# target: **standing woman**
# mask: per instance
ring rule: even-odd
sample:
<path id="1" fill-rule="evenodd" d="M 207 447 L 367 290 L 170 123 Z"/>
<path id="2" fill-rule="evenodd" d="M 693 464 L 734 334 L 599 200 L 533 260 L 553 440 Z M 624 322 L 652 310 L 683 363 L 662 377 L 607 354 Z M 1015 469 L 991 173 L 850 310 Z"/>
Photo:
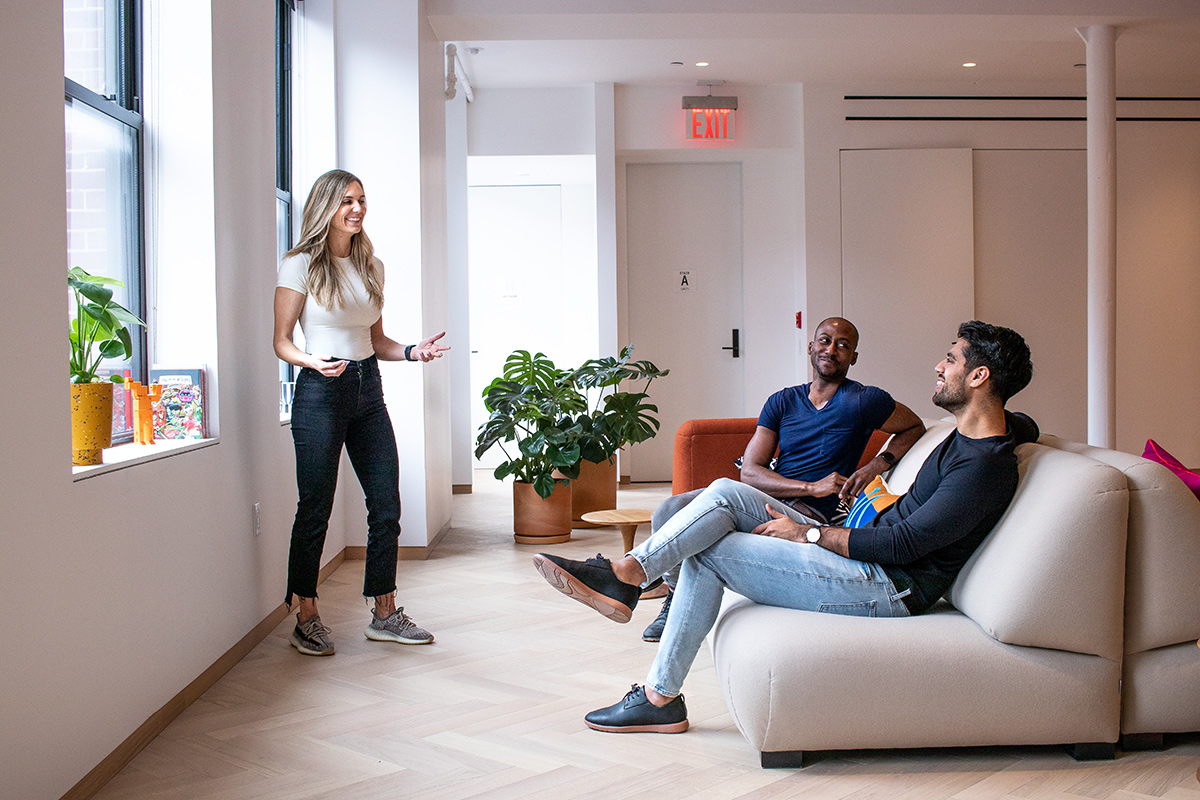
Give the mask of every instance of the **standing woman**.
<path id="1" fill-rule="evenodd" d="M 369 525 L 363 596 L 374 599 L 375 609 L 364 635 L 373 640 L 415 644 L 431 644 L 434 636 L 414 623 L 395 603 L 398 538 L 400 531 L 399 462 L 394 431 L 383 397 L 377 360 L 429 362 L 450 348 L 436 343 L 445 332 L 404 347 L 384 334 L 382 318 L 384 270 L 363 227 L 367 200 L 360 180 L 344 170 L 333 170 L 316 179 L 305 205 L 300 242 L 286 254 L 280 265 L 274 300 L 274 349 L 279 358 L 301 368 L 296 384 L 290 425 L 294 441 L 299 500 L 292 530 L 286 603 L 299 596 L 297 623 L 289 641 L 304 655 L 330 655 L 335 652 L 328 627 L 319 620 L 316 591 L 320 560 L 334 498 L 341 451 L 344 445 L 365 494 Z M 300 322 L 309 352 L 301 351 L 291 340 L 296 323 Z"/>

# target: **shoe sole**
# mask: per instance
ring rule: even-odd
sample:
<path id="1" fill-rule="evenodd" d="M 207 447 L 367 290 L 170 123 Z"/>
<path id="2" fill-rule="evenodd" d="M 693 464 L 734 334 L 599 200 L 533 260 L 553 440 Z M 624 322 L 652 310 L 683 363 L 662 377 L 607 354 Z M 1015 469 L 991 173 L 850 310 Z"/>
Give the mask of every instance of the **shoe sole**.
<path id="1" fill-rule="evenodd" d="M 326 656 L 335 654 L 336 650 L 332 648 L 327 651 L 314 649 L 308 646 L 293 633 L 289 639 L 290 644 L 298 650 L 302 654 L 316 656 Z"/>
<path id="2" fill-rule="evenodd" d="M 427 639 L 413 639 L 407 638 L 385 631 L 381 631 L 368 627 L 364 632 L 365 638 L 375 641 L 383 641 L 392 642 L 409 645 L 420 645 L 431 644 L 435 641 L 432 636 Z"/>
<path id="3" fill-rule="evenodd" d="M 611 733 L 651 733 L 674 734 L 682 733 L 688 730 L 689 724 L 687 720 L 676 723 L 647 725 L 625 726 L 619 727 L 598 725 L 585 720 L 585 725 L 594 730 Z"/>
<path id="4" fill-rule="evenodd" d="M 651 636 L 643 635 L 641 639 L 645 642 L 656 643 L 661 641 L 661 635 Z"/>
<path id="5" fill-rule="evenodd" d="M 625 605 L 591 589 L 567 572 L 551 561 L 538 554 L 533 557 L 535 568 L 549 584 L 560 592 L 592 608 L 607 618 L 619 623 L 627 623 L 632 617 L 632 609 Z"/>

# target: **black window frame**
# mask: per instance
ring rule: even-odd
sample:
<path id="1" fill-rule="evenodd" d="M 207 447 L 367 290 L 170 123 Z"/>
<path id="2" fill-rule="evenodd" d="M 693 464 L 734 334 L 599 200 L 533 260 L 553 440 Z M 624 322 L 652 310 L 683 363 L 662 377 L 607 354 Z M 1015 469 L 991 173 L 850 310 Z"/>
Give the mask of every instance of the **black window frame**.
<path id="1" fill-rule="evenodd" d="M 116 37 L 116 91 L 111 95 L 102 95 L 64 75 L 64 101 L 81 103 L 133 131 L 132 184 L 134 188 L 133 203 L 132 267 L 137 280 L 125 282 L 129 298 L 127 308 L 142 319 L 147 319 L 147 284 L 145 242 L 144 161 L 144 120 L 141 109 L 142 59 L 143 54 L 142 29 L 143 12 L 141 0 L 117 0 L 116 17 L 118 29 Z M 131 326 L 130 331 L 133 347 L 131 362 L 131 378 L 146 384 L 149 371 L 148 326 Z M 133 440 L 132 430 L 121 432 L 114 431 L 113 444 L 124 443 Z"/>
<path id="2" fill-rule="evenodd" d="M 277 259 L 281 259 L 285 251 L 290 249 L 293 230 L 292 158 L 292 35 L 296 0 L 276 0 L 275 27 L 275 51 L 276 157 L 276 207 L 283 210 L 282 226 L 285 230 L 286 245 L 282 242 L 277 248 Z M 290 416 L 292 391 L 297 371 L 293 364 L 280 360 L 280 417 Z M 277 216 L 277 230 L 282 224 Z"/>

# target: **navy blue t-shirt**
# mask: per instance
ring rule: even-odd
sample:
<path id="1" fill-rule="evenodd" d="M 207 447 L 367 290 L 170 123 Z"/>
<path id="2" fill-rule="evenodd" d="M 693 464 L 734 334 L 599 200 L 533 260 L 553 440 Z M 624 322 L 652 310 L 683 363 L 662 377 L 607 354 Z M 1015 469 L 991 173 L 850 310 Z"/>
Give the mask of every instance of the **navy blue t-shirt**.
<path id="1" fill-rule="evenodd" d="M 885 423 L 895 410 L 895 400 L 884 390 L 847 379 L 842 382 L 834 396 L 818 411 L 809 400 L 810 384 L 789 387 L 772 394 L 765 403 L 757 424 L 778 433 L 780 451 L 774 471 L 788 479 L 810 482 L 820 480 L 835 471 L 847 477 L 855 471 L 871 434 Z M 829 518 L 836 513 L 838 502 L 836 493 L 822 498 L 802 498 L 804 502 Z"/>

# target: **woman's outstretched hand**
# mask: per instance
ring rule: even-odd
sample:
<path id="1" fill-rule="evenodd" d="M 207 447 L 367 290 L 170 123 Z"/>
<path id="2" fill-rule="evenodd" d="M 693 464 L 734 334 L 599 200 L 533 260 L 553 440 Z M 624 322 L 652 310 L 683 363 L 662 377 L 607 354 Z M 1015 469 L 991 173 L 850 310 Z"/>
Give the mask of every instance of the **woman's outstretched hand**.
<path id="1" fill-rule="evenodd" d="M 413 360 L 424 362 L 428 362 L 436 358 L 440 358 L 445 351 L 452 348 L 448 345 L 442 345 L 437 343 L 445 334 L 445 330 L 423 340 L 415 346 L 411 352 Z"/>

